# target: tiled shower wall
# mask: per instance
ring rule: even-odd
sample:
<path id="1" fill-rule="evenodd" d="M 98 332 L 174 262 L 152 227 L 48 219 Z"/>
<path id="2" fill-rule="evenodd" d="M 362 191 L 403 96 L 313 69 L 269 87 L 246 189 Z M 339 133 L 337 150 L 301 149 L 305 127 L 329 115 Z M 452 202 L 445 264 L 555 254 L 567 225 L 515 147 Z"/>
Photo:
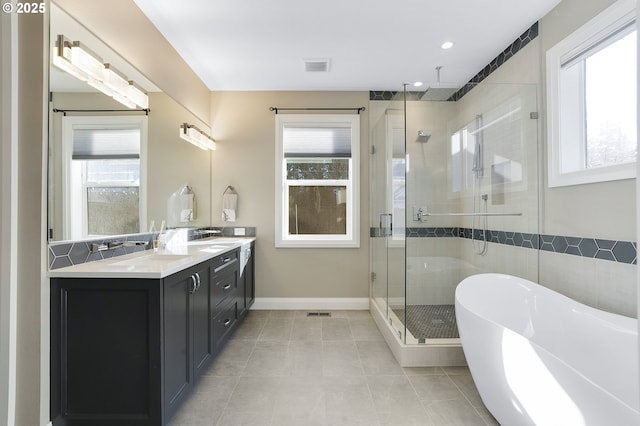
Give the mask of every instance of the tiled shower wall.
<path id="1" fill-rule="evenodd" d="M 531 165 L 529 180 L 536 185 L 519 194 L 511 193 L 511 201 L 517 200 L 512 211 L 525 212 L 526 221 L 519 218 L 490 219 L 488 235 L 489 249 L 485 256 L 476 255 L 471 247 L 472 236 L 475 242 L 482 237 L 477 225 L 473 235 L 468 222 L 430 218 L 427 226 L 410 220 L 412 205 L 427 205 L 431 211 L 470 211 L 470 204 L 442 194 L 447 189 L 446 158 L 434 152 L 433 144 L 446 144 L 446 140 L 438 140 L 439 119 L 415 127 L 433 134 L 428 144 L 415 144 L 413 138 L 415 129 L 408 127 L 407 143 L 411 156 L 411 170 L 407 185 L 407 204 L 406 257 L 402 263 L 405 267 L 407 304 L 452 304 L 455 287 L 461 279 L 473 273 L 500 272 L 523 276 L 590 306 L 632 317 L 637 317 L 637 242 L 625 238 L 626 232 L 608 232 L 609 222 L 595 216 L 588 226 L 575 226 L 563 233 L 558 223 L 572 224 L 577 221 L 560 212 L 543 187 L 538 192 L 537 185 L 546 185 L 544 178 L 545 168 L 544 97 L 540 98 L 544 77 L 540 72 L 543 62 L 540 37 L 533 36 L 514 51 L 515 44 L 505 50 L 509 55 L 492 61 L 478 76 L 489 86 L 493 83 L 535 84 L 538 88 L 533 108 L 526 110 L 537 123 L 537 131 L 526 157 L 536 158 Z M 463 99 L 448 104 L 467 103 L 472 108 L 483 100 L 475 91 L 465 91 Z M 371 100 L 392 100 L 395 92 L 371 92 Z M 580 225 L 593 216 L 584 209 L 580 218 Z M 538 32 L 537 24 L 524 34 L 525 38 Z M 443 200 L 433 210 L 427 200 Z M 590 188 L 584 187 L 575 193 L 590 193 Z M 542 195 L 542 209 L 538 210 L 538 194 Z M 371 236 L 375 238 L 380 230 L 372 227 Z M 635 194 L 630 192 L 625 196 L 635 199 Z M 419 94 L 407 101 L 421 99 Z M 490 207 L 490 211 L 501 206 Z M 599 198 L 594 192 L 591 197 Z"/>
<path id="2" fill-rule="evenodd" d="M 473 274 L 488 272 L 508 273 L 530 279 L 582 303 L 610 312 L 636 317 L 636 300 L 637 242 L 580 237 L 489 230 L 486 238 L 490 241 L 487 255 L 479 256 L 473 253 L 471 245 L 471 229 L 452 227 L 413 227 L 406 230 L 406 259 L 407 303 L 420 305 L 441 304 L 452 304 L 455 287 L 462 279 Z M 475 241 L 483 239 L 481 231 L 475 229 L 474 236 Z M 378 228 L 371 228 L 371 236 L 378 238 Z"/>

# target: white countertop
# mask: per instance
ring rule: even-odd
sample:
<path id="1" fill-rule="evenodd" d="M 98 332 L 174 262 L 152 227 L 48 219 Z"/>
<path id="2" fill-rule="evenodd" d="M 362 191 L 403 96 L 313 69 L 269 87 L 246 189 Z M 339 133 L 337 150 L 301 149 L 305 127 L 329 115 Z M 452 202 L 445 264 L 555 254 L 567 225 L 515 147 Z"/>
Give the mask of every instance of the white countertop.
<path id="1" fill-rule="evenodd" d="M 107 259 L 56 269 L 49 271 L 49 277 L 92 278 L 142 278 L 157 279 L 165 277 L 229 251 L 256 240 L 252 237 L 215 237 L 206 239 L 196 240 L 178 244 L 168 244 L 166 248 L 156 251 L 150 249 L 126 255 L 118 256 Z"/>

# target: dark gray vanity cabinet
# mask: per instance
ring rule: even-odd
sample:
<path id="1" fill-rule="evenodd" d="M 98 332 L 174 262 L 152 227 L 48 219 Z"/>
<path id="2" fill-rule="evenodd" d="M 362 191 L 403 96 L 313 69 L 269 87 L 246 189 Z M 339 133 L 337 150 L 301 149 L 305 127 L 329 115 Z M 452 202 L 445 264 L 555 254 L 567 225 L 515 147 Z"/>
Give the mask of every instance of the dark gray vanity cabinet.
<path id="1" fill-rule="evenodd" d="M 116 279 L 92 278 L 51 278 L 51 398 L 50 402 L 51 418 L 54 425 L 108 425 L 125 424 L 160 425 L 163 421 L 163 375 L 164 361 L 161 349 L 163 342 L 163 296 L 158 280 L 120 278 Z"/>
<path id="2" fill-rule="evenodd" d="M 164 372 L 164 401 L 165 413 L 168 418 L 174 413 L 185 394 L 199 377 L 213 356 L 213 337 L 212 333 L 209 272 L 210 268 L 207 264 L 203 264 L 198 267 L 188 269 L 173 275 L 163 280 L 163 307 L 164 339 L 163 346 L 165 367 Z"/>
<path id="3" fill-rule="evenodd" d="M 77 426 L 82 425 L 164 425 L 174 414 L 238 323 L 240 300 L 244 300 L 244 285 L 239 286 L 239 250 L 235 249 L 214 258 L 161 279 L 107 278 L 51 278 L 51 417 L 53 425 Z"/>

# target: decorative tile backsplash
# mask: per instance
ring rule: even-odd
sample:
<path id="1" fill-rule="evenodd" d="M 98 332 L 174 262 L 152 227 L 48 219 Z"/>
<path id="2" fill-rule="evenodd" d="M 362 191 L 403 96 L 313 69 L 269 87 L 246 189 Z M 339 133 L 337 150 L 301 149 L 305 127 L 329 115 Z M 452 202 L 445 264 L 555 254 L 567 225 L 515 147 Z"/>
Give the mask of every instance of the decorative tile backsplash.
<path id="1" fill-rule="evenodd" d="M 50 270 L 119 256 L 152 248 L 153 240 L 157 239 L 158 233 L 143 233 L 77 241 L 53 242 L 49 243 L 49 259 L 48 264 Z M 184 238 L 188 241 L 212 237 L 212 236 L 231 237 L 235 236 L 234 231 L 236 227 L 207 227 L 205 228 L 187 228 L 179 230 L 168 230 L 168 232 L 177 231 L 186 233 Z M 91 253 L 91 244 L 104 245 L 116 242 L 125 242 L 127 241 L 146 242 L 146 245 L 139 245 L 128 247 L 120 247 Z M 256 227 L 244 227 L 246 237 L 256 237 Z"/>
<path id="2" fill-rule="evenodd" d="M 536 22 L 522 34 L 510 45 L 480 71 L 461 88 L 448 99 L 450 101 L 458 101 L 476 85 L 485 79 L 530 42 L 539 35 L 538 22 Z M 387 101 L 393 100 L 398 93 L 397 91 L 370 91 L 370 101 L 378 100 Z M 407 92 L 407 100 L 420 100 L 425 93 L 423 90 L 422 92 Z"/>
<path id="3" fill-rule="evenodd" d="M 494 243 L 541 250 L 563 254 L 567 254 L 630 264 L 637 264 L 637 243 L 633 242 L 581 237 L 575 237 L 492 230 L 487 230 L 487 241 Z M 484 240 L 484 231 L 480 229 L 449 227 L 411 227 L 406 229 L 405 235 L 409 238 L 434 237 L 457 237 L 469 239 Z M 369 232 L 371 237 L 382 237 L 379 228 L 372 227 Z"/>

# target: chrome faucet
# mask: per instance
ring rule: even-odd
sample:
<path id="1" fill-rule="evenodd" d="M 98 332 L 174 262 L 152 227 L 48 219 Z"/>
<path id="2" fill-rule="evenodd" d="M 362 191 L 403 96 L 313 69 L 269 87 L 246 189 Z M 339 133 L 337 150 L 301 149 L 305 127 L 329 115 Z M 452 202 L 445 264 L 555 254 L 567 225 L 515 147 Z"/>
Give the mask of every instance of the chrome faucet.
<path id="1" fill-rule="evenodd" d="M 114 241 L 104 244 L 100 244 L 92 243 L 90 246 L 90 252 L 93 253 L 109 250 L 114 250 L 121 247 L 125 247 L 144 246 L 148 245 L 150 243 L 147 241 Z"/>

